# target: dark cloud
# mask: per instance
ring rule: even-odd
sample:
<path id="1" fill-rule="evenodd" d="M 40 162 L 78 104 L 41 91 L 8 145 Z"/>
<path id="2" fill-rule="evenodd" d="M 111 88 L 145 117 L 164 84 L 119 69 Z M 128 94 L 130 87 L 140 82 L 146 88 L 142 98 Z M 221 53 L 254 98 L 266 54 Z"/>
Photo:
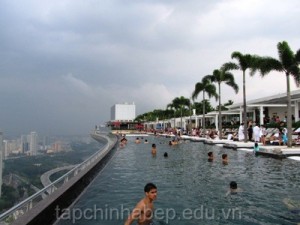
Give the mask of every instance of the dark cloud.
<path id="1" fill-rule="evenodd" d="M 190 98 L 195 83 L 230 59 L 232 51 L 277 56 L 276 45 L 278 41 L 287 40 L 293 49 L 299 49 L 298 42 L 300 31 L 296 29 L 299 18 L 300 3 L 296 0 L 282 1 L 224 1 L 220 0 L 210 1 L 191 0 L 187 1 L 170 1 L 88 0 L 71 1 L 3 0 L 0 4 L 0 106 L 0 128 L 5 132 L 12 134 L 29 132 L 35 130 L 40 133 L 51 134 L 56 133 L 65 134 L 88 133 L 96 123 L 102 123 L 110 119 L 110 106 L 116 103 L 136 102 L 138 114 L 157 108 L 164 108 L 174 98 L 182 95 Z M 247 80 L 250 87 L 249 98 L 257 95 L 252 87 L 261 88 L 268 94 L 273 88 L 266 89 L 264 84 L 260 85 L 258 76 Z M 226 94 L 224 100 L 242 101 L 241 94 L 232 96 L 233 91 L 224 87 Z M 285 81 L 278 80 L 276 88 L 285 91 L 285 86 L 279 85 Z M 241 86 L 241 75 L 236 71 L 236 80 Z"/>

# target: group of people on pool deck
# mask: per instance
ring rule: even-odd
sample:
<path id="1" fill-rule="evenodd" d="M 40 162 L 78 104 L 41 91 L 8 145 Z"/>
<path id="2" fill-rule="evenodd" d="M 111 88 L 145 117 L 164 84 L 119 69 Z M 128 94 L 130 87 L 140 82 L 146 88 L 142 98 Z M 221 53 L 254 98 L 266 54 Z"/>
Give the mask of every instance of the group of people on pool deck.
<path id="1" fill-rule="evenodd" d="M 287 133 L 287 129 L 285 128 L 281 129 L 275 128 L 270 131 L 269 131 L 262 125 L 249 123 L 247 127 L 247 138 L 249 141 L 260 142 L 264 145 L 268 144 L 266 143 L 281 145 L 286 145 L 288 140 Z M 245 139 L 244 124 L 245 123 L 241 123 L 238 130 L 238 139 L 239 141 L 243 141 Z"/>

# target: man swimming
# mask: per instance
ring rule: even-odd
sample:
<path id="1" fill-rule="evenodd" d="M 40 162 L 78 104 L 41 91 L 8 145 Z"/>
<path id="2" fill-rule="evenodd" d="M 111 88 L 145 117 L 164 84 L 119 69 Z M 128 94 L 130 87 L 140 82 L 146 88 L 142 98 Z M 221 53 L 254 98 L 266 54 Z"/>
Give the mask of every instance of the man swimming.
<path id="1" fill-rule="evenodd" d="M 139 225 L 148 225 L 150 224 L 153 217 L 154 206 L 153 203 L 157 196 L 157 188 L 153 183 L 149 183 L 144 186 L 145 197 L 139 201 L 126 221 L 124 225 L 130 225 L 133 221 L 137 219 Z"/>
<path id="2" fill-rule="evenodd" d="M 152 148 L 151 151 L 152 155 L 156 155 L 157 149 L 156 148 L 156 144 L 152 144 Z"/>
<path id="3" fill-rule="evenodd" d="M 225 165 L 229 164 L 228 163 L 228 155 L 226 154 L 222 154 L 222 163 Z"/>
<path id="4" fill-rule="evenodd" d="M 214 159 L 214 157 L 213 152 L 208 152 L 208 161 L 213 161 Z"/>
<path id="5" fill-rule="evenodd" d="M 238 188 L 238 186 L 236 182 L 235 181 L 231 181 L 229 185 L 230 189 L 229 190 L 226 194 L 227 197 L 229 194 L 235 194 L 239 192 L 242 192 L 242 189 Z"/>

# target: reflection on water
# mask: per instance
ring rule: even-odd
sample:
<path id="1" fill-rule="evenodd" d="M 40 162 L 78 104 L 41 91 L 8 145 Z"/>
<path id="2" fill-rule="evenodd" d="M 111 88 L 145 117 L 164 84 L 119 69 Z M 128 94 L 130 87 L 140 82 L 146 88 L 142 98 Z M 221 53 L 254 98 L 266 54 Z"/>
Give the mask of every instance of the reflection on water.
<path id="1" fill-rule="evenodd" d="M 176 146 L 168 146 L 168 139 L 159 137 L 147 137 L 150 144 L 134 144 L 135 137 L 128 137 L 128 145 L 124 148 L 119 150 L 111 162 L 86 191 L 74 207 L 67 212 L 62 220 L 57 224 L 64 225 L 70 224 L 95 225 L 114 225 L 123 224 L 128 215 L 138 201 L 144 196 L 143 189 L 144 185 L 149 182 L 155 183 L 158 188 L 158 197 L 155 203 L 156 213 L 154 224 L 170 224 L 175 225 L 182 224 L 186 225 L 195 224 L 293 224 L 300 220 L 300 216 L 289 210 L 282 200 L 287 197 L 297 200 L 300 183 L 299 162 L 287 159 L 281 160 L 254 156 L 252 153 L 232 150 L 196 142 L 186 142 Z M 236 181 L 243 192 L 233 195 L 225 196 L 231 180 Z M 157 157 L 151 157 L 151 143 L 157 143 Z M 223 165 L 221 159 L 222 153 L 228 153 L 229 165 Z M 207 160 L 208 151 L 213 151 L 215 156 L 213 163 Z M 163 157 L 164 152 L 168 152 L 168 158 Z"/>

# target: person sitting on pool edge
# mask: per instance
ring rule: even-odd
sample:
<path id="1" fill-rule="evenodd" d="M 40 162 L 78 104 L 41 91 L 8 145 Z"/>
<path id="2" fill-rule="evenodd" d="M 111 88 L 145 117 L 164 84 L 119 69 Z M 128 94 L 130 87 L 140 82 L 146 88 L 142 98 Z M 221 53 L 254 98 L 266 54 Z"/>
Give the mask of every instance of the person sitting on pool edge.
<path id="1" fill-rule="evenodd" d="M 131 213 L 128 217 L 124 225 L 129 225 L 133 223 L 133 221 L 137 219 L 137 224 L 142 225 L 147 224 L 151 224 L 152 222 L 153 215 L 154 209 L 153 201 L 156 199 L 157 195 L 157 187 L 152 183 L 147 183 L 144 188 L 145 196 L 144 198 L 139 201 Z"/>
<path id="2" fill-rule="evenodd" d="M 213 152 L 208 152 L 208 161 L 213 161 L 214 159 L 214 157 Z"/>
<path id="3" fill-rule="evenodd" d="M 258 152 L 259 150 L 259 146 L 257 142 L 255 142 L 254 145 L 254 152 Z"/>
<path id="4" fill-rule="evenodd" d="M 228 164 L 228 158 L 227 154 L 222 154 L 222 160 L 223 164 L 226 164 L 224 165 Z"/>

